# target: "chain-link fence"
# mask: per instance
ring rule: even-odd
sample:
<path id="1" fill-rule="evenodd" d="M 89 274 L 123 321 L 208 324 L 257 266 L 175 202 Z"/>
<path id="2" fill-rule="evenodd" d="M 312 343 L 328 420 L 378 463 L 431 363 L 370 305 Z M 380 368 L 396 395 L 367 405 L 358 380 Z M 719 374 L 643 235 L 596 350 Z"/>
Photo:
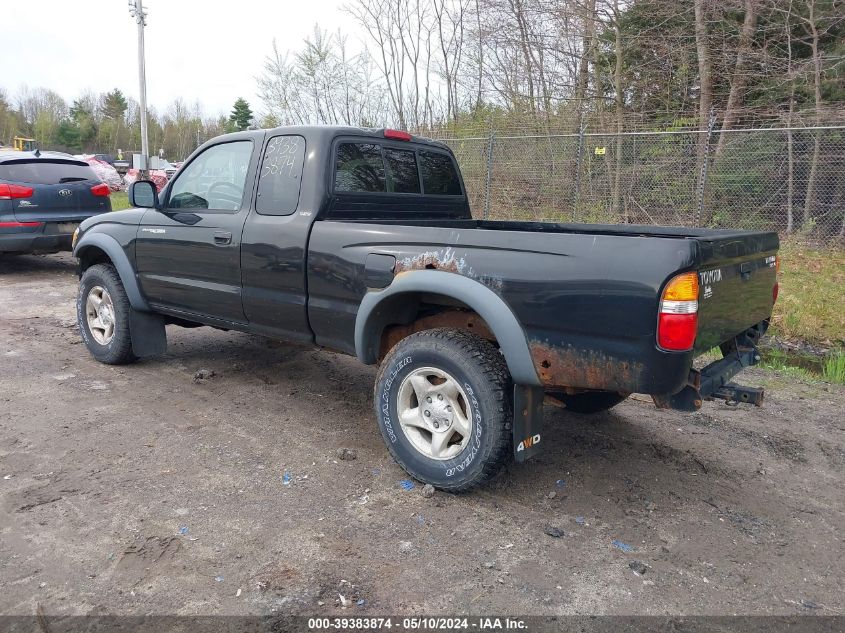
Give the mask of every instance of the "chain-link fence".
<path id="1" fill-rule="evenodd" d="M 493 131 L 482 137 L 443 139 L 455 152 L 463 172 L 474 214 L 478 218 L 539 221 L 656 224 L 777 230 L 783 234 L 798 233 L 818 240 L 845 237 L 845 125 L 828 127 L 654 132 L 529 135 L 519 136 Z"/>

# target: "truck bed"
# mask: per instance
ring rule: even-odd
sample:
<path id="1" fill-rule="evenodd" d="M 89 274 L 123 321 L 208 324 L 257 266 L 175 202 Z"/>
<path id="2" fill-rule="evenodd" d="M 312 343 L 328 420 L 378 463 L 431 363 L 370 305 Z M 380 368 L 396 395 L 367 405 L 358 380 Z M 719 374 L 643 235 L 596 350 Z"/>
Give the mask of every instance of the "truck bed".
<path id="1" fill-rule="evenodd" d="M 467 220 L 387 221 L 380 219 L 377 224 L 362 220 L 316 221 L 311 232 L 308 264 L 309 318 L 317 343 L 349 351 L 359 302 L 370 289 L 365 263 L 370 253 L 395 257 L 394 276 L 413 270 L 443 270 L 475 279 L 500 295 L 522 324 L 541 379 L 546 385 L 647 393 L 673 393 L 682 387 L 694 357 L 770 317 L 775 280 L 774 257 L 779 242 L 775 233 L 626 225 L 555 224 Z M 658 307 L 663 286 L 673 275 L 694 270 L 702 277 L 698 337 L 693 351 L 680 353 L 660 351 L 655 340 Z M 328 277 L 321 272 L 328 268 L 347 273 Z"/>

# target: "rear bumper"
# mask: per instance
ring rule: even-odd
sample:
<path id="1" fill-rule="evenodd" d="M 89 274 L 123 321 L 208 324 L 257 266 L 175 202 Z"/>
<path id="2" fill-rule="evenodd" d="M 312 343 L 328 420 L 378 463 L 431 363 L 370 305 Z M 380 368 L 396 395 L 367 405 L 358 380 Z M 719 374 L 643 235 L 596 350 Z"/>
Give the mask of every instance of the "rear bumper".
<path id="1" fill-rule="evenodd" d="M 697 411 L 701 407 L 703 399 L 721 399 L 731 402 L 741 402 L 761 406 L 765 394 L 762 388 L 746 387 L 729 382 L 732 377 L 747 367 L 756 365 L 761 359 L 757 346 L 758 341 L 767 328 L 769 322 L 765 321 L 720 346 L 724 357 L 699 370 L 694 369 L 690 370 L 687 383 L 680 391 L 671 395 L 654 395 L 653 400 L 658 407 L 686 411 Z"/>
<path id="2" fill-rule="evenodd" d="M 42 226 L 35 232 L 0 233 L 0 252 L 13 253 L 51 253 L 71 250 L 72 233 L 45 233 L 46 226 Z"/>

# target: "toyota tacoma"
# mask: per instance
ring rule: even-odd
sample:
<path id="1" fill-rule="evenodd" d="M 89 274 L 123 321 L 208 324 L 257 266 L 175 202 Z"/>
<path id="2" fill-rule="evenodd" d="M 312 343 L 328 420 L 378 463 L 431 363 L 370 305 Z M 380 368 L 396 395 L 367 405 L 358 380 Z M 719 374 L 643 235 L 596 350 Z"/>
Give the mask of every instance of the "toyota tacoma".
<path id="1" fill-rule="evenodd" d="M 467 490 L 493 477 L 510 458 L 521 462 L 543 448 L 543 401 L 586 415 L 607 410 L 633 393 L 650 394 L 657 406 L 695 412 L 708 397 L 760 405 L 763 391 L 730 383 L 733 374 L 759 361 L 757 342 L 766 331 L 777 294 L 778 238 L 775 233 L 674 227 L 485 221 L 473 219 L 455 157 L 446 145 L 394 130 L 304 126 L 242 132 L 214 138 L 198 148 L 159 195 L 150 181 L 135 182 L 128 193 L 133 208 L 85 220 L 73 240 L 80 273 L 77 313 L 81 335 L 91 354 L 102 363 L 121 364 L 166 351 L 166 325 L 204 325 L 333 349 L 379 367 L 374 394 L 375 418 L 391 454 L 410 475 L 448 491 Z M 716 349 L 721 357 L 702 367 L 693 360 Z"/>

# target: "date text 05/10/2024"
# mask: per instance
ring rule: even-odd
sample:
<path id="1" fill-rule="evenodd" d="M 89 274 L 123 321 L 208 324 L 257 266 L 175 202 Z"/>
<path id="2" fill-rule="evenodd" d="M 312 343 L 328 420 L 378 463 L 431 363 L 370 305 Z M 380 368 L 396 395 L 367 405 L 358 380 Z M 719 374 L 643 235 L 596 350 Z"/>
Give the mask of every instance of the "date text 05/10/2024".
<path id="1" fill-rule="evenodd" d="M 381 617 L 336 617 L 334 618 L 309 618 L 308 623 L 308 628 L 315 631 L 322 630 L 391 630 L 395 628 L 400 631 L 409 630 L 527 630 L 527 623 L 523 620 L 518 618 L 504 617 L 478 617 L 474 618 L 458 617 L 405 617 L 401 618 Z"/>

